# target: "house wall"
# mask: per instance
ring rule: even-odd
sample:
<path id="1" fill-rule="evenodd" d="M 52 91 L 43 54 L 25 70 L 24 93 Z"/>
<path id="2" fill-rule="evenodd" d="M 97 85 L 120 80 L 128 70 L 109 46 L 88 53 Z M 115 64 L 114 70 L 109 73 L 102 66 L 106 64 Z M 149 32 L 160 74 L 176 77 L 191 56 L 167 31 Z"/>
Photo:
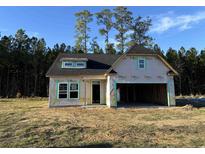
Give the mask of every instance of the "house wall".
<path id="1" fill-rule="evenodd" d="M 107 106 L 112 107 L 117 106 L 116 95 L 116 84 L 119 83 L 163 83 L 167 84 L 168 104 L 169 106 L 173 106 L 175 105 L 175 101 L 174 84 L 173 76 L 168 76 L 167 73 L 169 69 L 161 60 L 154 56 L 126 56 L 113 68 L 117 73 L 116 75 L 112 75 L 107 77 L 107 83 L 106 96 Z M 143 69 L 138 68 L 138 61 L 139 57 L 145 58 L 145 68 Z"/>
<path id="2" fill-rule="evenodd" d="M 82 77 L 74 76 L 72 77 L 50 77 L 49 84 L 49 105 L 50 107 L 61 106 L 70 106 L 81 105 L 92 104 L 92 82 L 94 79 L 95 78 L 100 81 L 101 86 L 100 91 L 101 95 L 100 96 L 100 104 L 105 104 L 105 89 L 106 82 L 104 78 L 105 77 L 101 77 L 97 76 L 96 77 L 92 76 L 93 77 L 87 76 Z M 57 97 L 57 93 L 58 83 L 61 82 L 68 82 L 70 81 L 78 81 L 79 83 L 79 99 L 75 100 L 65 99 L 58 99 Z"/>
<path id="3" fill-rule="evenodd" d="M 115 68 L 114 66 L 114 69 L 117 73 L 116 79 L 117 77 L 118 82 L 125 83 L 123 82 L 127 83 L 130 82 L 130 83 L 134 82 L 135 83 L 167 83 L 168 78 L 167 73 L 169 71 L 169 67 L 168 69 L 161 60 L 156 57 L 152 56 L 126 56 L 122 61 L 121 60 Z M 143 69 L 138 68 L 138 61 L 139 57 L 145 58 L 145 68 Z"/>

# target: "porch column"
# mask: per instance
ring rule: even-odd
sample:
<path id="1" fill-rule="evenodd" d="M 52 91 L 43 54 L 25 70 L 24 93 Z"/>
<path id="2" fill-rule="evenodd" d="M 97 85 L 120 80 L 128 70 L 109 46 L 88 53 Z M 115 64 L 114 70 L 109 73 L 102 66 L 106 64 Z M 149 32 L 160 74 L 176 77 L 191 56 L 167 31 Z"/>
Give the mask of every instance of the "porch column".
<path id="1" fill-rule="evenodd" d="M 110 76 L 107 76 L 106 90 L 106 104 L 109 108 L 111 106 L 110 103 Z"/>
<path id="2" fill-rule="evenodd" d="M 116 94 L 117 96 L 116 85 L 116 81 L 115 81 L 113 76 L 107 76 L 106 92 L 106 105 L 109 107 L 116 107 L 117 105 L 117 98 Z"/>
<path id="3" fill-rule="evenodd" d="M 168 76 L 167 91 L 168 102 L 168 106 L 175 106 L 176 105 L 175 98 L 175 92 L 174 81 L 173 76 Z"/>

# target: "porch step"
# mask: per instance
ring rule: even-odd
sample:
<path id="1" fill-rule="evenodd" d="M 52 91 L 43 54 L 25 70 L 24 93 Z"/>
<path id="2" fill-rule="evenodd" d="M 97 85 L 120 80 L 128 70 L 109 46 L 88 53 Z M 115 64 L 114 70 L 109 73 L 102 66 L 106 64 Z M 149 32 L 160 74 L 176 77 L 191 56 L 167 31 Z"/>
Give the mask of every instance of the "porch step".
<path id="1" fill-rule="evenodd" d="M 107 105 L 103 105 L 95 104 L 89 104 L 91 105 L 86 105 L 80 106 L 83 108 L 107 108 Z"/>

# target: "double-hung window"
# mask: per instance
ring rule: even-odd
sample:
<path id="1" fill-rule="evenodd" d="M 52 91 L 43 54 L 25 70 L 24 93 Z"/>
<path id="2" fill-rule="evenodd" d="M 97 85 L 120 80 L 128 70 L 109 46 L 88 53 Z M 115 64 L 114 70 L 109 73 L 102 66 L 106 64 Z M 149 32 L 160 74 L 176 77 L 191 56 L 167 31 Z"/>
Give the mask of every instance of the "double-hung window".
<path id="1" fill-rule="evenodd" d="M 59 82 L 58 89 L 58 97 L 59 99 L 68 98 L 68 86 L 67 82 L 61 82 L 60 84 Z"/>
<path id="2" fill-rule="evenodd" d="M 79 99 L 79 82 L 77 81 L 73 81 L 71 82 L 59 82 L 58 85 L 58 91 L 57 95 L 58 99 Z"/>
<path id="3" fill-rule="evenodd" d="M 69 87 L 69 93 L 70 99 L 78 99 L 79 97 L 79 83 L 77 82 L 70 82 Z"/>

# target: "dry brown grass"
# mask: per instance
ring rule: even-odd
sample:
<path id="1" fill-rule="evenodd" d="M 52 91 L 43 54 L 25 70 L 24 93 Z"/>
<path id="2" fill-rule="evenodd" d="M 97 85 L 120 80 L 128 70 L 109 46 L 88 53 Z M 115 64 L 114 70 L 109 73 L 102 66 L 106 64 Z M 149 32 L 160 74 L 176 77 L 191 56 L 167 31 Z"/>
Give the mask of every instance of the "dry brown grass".
<path id="1" fill-rule="evenodd" d="M 199 109 L 187 110 L 183 108 L 151 109 L 120 109 L 98 108 L 91 108 L 87 109 L 78 107 L 54 108 L 49 109 L 48 106 L 47 101 L 37 100 L 19 99 L 7 100 L 0 100 L 0 147 L 205 147 L 205 109 Z"/>

